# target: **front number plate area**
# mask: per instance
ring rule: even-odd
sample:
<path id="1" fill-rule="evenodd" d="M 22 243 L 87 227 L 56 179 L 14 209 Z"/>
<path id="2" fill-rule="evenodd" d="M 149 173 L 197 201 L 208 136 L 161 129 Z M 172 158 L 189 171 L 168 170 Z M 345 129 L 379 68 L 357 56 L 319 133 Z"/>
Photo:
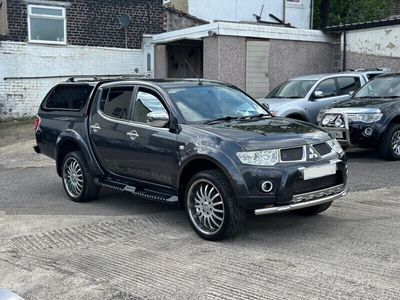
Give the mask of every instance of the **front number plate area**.
<path id="1" fill-rule="evenodd" d="M 336 174 L 337 168 L 336 164 L 328 164 L 330 165 L 325 165 L 316 167 L 312 167 L 304 169 L 303 172 L 303 178 L 304 180 L 308 180 L 327 176 Z"/>
<path id="2" fill-rule="evenodd" d="M 344 136 L 343 132 L 337 131 L 328 130 L 328 131 L 332 136 L 333 137 L 337 139 L 343 139 L 344 137 Z"/>

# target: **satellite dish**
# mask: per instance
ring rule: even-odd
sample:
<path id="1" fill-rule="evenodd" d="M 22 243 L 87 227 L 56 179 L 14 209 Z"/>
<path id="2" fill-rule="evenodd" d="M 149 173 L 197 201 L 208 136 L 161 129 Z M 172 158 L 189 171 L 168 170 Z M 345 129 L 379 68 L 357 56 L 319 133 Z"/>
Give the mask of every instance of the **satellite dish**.
<path id="1" fill-rule="evenodd" d="M 121 28 L 126 28 L 124 29 L 128 28 L 128 27 L 130 23 L 130 17 L 127 15 L 123 15 L 119 17 L 119 21 Z"/>

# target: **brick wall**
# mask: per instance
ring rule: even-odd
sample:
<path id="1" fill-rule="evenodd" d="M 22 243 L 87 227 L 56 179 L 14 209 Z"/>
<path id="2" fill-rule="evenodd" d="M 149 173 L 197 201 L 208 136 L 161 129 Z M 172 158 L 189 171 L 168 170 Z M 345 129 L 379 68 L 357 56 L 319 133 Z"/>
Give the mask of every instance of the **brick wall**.
<path id="1" fill-rule="evenodd" d="M 46 94 L 57 82 L 64 81 L 69 75 L 108 75 L 131 74 L 144 75 L 143 50 L 77 46 L 70 46 L 64 47 L 14 42 L 0 42 L 0 119 L 32 116 L 36 114 L 39 105 Z M 14 78 L 17 77 L 38 77 L 37 79 L 27 78 Z M 60 76 L 56 78 L 42 78 L 40 77 Z"/>
<path id="2" fill-rule="evenodd" d="M 142 34 L 150 34 L 159 33 L 164 31 L 163 26 L 164 8 L 161 0 L 52 0 L 55 2 L 70 3 L 67 7 L 67 43 L 73 45 L 80 45 L 125 48 L 125 30 L 121 29 L 118 20 L 119 16 L 126 14 L 131 17 L 131 21 L 128 31 L 128 47 L 137 49 L 141 48 Z M 24 42 L 28 40 L 27 17 L 27 6 L 26 1 L 20 0 L 7 0 L 7 7 L 9 30 L 9 34 L 0 39 L 19 42 Z"/>

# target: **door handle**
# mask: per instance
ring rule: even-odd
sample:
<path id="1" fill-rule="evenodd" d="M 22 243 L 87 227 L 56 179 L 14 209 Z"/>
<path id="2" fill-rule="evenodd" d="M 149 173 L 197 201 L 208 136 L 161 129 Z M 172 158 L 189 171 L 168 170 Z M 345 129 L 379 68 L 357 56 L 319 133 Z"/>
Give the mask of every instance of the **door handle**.
<path id="1" fill-rule="evenodd" d="M 90 126 L 91 130 L 92 129 L 94 133 L 98 132 L 101 128 L 98 123 L 94 123 L 96 124 Z"/>
<path id="2" fill-rule="evenodd" d="M 132 140 L 134 140 L 139 137 L 139 135 L 136 130 L 132 130 L 132 131 L 126 133 L 127 136 Z"/>

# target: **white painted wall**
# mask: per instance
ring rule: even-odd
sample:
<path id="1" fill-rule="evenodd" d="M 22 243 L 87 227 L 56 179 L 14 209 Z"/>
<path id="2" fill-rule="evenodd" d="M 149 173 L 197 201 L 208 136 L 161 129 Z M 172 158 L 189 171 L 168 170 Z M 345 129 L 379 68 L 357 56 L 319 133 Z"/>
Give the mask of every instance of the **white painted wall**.
<path id="1" fill-rule="evenodd" d="M 189 2 L 189 13 L 195 16 L 206 20 L 212 22 L 216 20 L 235 21 L 241 21 L 254 22 L 256 20 L 253 14 L 259 15 L 261 10 L 262 5 L 264 5 L 264 9 L 262 15 L 262 20 L 266 21 L 277 22 L 269 16 L 270 13 L 281 19 L 283 18 L 283 3 L 285 2 L 285 8 L 286 14 L 285 21 L 298 28 L 310 29 L 310 24 L 311 0 L 300 0 L 300 4 L 292 4 L 286 3 L 286 0 L 188 0 Z"/>
<path id="2" fill-rule="evenodd" d="M 0 42 L 0 118 L 33 116 L 37 113 L 37 109 L 47 92 L 58 82 L 65 80 L 68 76 L 77 75 L 107 75 L 130 74 L 144 75 L 144 62 L 142 50 L 110 48 L 79 46 L 56 46 L 11 42 Z M 7 77 L 43 77 L 46 76 L 61 76 L 60 78 L 20 79 L 3 79 Z"/>
<path id="3" fill-rule="evenodd" d="M 346 37 L 347 39 L 346 46 L 347 51 L 362 54 L 366 54 L 379 56 L 396 57 L 400 57 L 400 24 L 399 26 L 395 26 L 374 28 L 359 30 L 348 31 Z"/>

